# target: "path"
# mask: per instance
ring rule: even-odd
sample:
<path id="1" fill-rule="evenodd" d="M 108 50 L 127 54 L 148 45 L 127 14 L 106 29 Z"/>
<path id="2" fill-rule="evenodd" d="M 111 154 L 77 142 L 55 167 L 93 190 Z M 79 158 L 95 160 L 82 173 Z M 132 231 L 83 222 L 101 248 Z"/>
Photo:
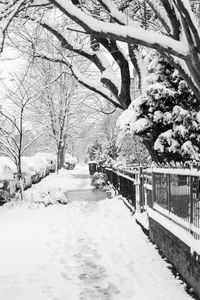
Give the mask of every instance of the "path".
<path id="1" fill-rule="evenodd" d="M 0 300 L 116 300 L 191 300 L 190 296 L 185 292 L 182 284 L 172 276 L 166 262 L 162 260 L 157 251 L 135 222 L 128 210 L 120 200 L 114 199 L 100 200 L 100 195 L 96 201 L 82 201 L 76 193 L 77 200 L 72 199 L 68 205 L 55 205 L 31 209 L 26 205 L 18 207 L 0 209 Z M 69 190 L 74 189 L 80 189 L 83 196 L 83 190 L 90 190 L 89 179 L 83 166 L 72 171 L 63 172 L 59 175 L 52 175 L 33 188 L 41 190 L 46 186 L 65 188 L 67 184 Z"/>

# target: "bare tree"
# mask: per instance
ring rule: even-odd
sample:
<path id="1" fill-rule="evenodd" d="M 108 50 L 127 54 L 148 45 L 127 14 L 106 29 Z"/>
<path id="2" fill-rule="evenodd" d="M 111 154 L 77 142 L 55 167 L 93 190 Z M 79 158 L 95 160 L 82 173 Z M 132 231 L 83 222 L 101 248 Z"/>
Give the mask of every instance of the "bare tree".
<path id="1" fill-rule="evenodd" d="M 33 89 L 35 82 L 27 82 L 26 71 L 25 74 L 19 77 L 15 73 L 15 79 L 10 79 L 10 81 L 2 85 L 1 89 L 3 90 L 1 100 L 2 104 L 0 112 L 0 151 L 5 154 L 8 155 L 15 164 L 17 168 L 18 178 L 20 185 L 21 196 L 23 193 L 22 166 L 22 162 L 21 158 L 24 153 L 42 134 L 34 135 L 31 129 L 30 118 L 28 112 L 28 107 L 36 100 L 38 95 Z M 31 139 L 27 138 L 31 136 Z"/>
<path id="2" fill-rule="evenodd" d="M 82 92 L 80 88 L 68 69 L 61 64 L 54 65 L 54 63 L 47 61 L 37 61 L 35 60 L 32 74 L 38 74 L 41 80 L 34 88 L 39 89 L 44 86 L 54 78 L 55 74 L 60 74 L 55 82 L 51 84 L 31 107 L 31 109 L 34 114 L 35 123 L 41 123 L 43 130 L 49 138 L 49 144 L 52 140 L 57 156 L 58 169 L 59 168 L 63 167 L 65 154 L 69 144 L 72 139 L 79 134 L 81 127 L 81 118 L 84 114 L 83 103 L 83 98 L 80 96 Z"/>

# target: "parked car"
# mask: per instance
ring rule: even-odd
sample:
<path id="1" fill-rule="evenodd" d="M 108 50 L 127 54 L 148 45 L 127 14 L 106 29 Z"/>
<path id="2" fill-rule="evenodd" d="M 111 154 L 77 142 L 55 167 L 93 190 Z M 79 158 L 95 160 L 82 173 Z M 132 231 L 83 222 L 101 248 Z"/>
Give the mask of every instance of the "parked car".
<path id="1" fill-rule="evenodd" d="M 38 168 L 35 162 L 33 157 L 23 156 L 22 159 L 23 162 L 27 164 L 29 171 L 29 172 L 31 176 L 32 183 L 36 183 L 39 182 L 40 178 L 40 171 L 39 166 Z"/>
<path id="2" fill-rule="evenodd" d="M 22 176 L 24 187 L 24 189 L 26 189 L 32 186 L 32 182 L 31 173 L 29 169 L 28 165 L 22 158 L 21 162 Z"/>
<path id="3" fill-rule="evenodd" d="M 31 175 L 29 171 L 28 167 L 25 162 L 22 161 L 21 165 L 22 173 L 23 186 L 24 188 L 25 189 L 31 186 L 32 184 Z M 17 168 L 14 162 L 8 157 L 2 157 L 3 161 L 9 166 L 12 171 L 13 172 L 16 183 L 17 189 L 21 188 L 20 187 L 20 184 L 18 179 L 18 175 Z"/>
<path id="4" fill-rule="evenodd" d="M 16 191 L 16 181 L 14 177 L 14 174 L 12 170 L 3 158 L 4 157 L 0 157 L 0 205 L 8 201 L 9 201 L 10 197 L 14 196 L 14 195 Z"/>
<path id="5" fill-rule="evenodd" d="M 74 169 L 74 168 L 77 163 L 77 157 L 73 156 L 72 155 L 67 153 L 65 156 L 65 160 L 63 168 L 64 167 L 66 169 L 70 170 Z"/>
<path id="6" fill-rule="evenodd" d="M 33 161 L 34 159 L 35 166 L 39 169 L 40 179 L 44 178 L 45 176 L 49 174 L 50 171 L 49 168 L 48 164 L 46 160 L 36 155 L 35 155 L 33 156 L 32 157 Z"/>
<path id="7" fill-rule="evenodd" d="M 34 155 L 41 158 L 45 160 L 46 161 L 47 161 L 49 168 L 50 172 L 55 172 L 56 168 L 56 156 L 51 153 L 43 152 L 38 152 Z"/>

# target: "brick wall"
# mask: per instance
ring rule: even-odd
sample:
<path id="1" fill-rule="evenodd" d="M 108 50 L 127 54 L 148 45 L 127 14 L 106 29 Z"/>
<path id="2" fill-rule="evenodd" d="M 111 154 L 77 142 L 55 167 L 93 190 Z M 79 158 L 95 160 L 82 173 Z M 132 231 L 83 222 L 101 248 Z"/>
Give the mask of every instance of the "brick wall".
<path id="1" fill-rule="evenodd" d="M 173 234 L 157 222 L 151 218 L 149 218 L 149 236 L 152 242 L 154 242 L 166 257 L 174 266 L 186 281 L 194 290 L 196 294 L 200 297 L 200 256 L 196 253 L 191 253 L 190 247 L 183 242 Z"/>

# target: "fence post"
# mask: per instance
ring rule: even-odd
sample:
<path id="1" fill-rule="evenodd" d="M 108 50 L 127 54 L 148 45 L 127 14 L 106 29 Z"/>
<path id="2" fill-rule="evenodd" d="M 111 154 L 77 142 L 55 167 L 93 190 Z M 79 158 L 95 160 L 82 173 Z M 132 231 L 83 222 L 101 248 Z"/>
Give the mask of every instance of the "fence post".
<path id="1" fill-rule="evenodd" d="M 143 188 L 144 188 L 143 184 L 143 180 L 142 167 L 139 167 L 139 198 L 140 212 L 144 211 L 143 210 L 142 208 L 143 204 Z"/>
<path id="2" fill-rule="evenodd" d="M 156 188 L 155 175 L 153 171 L 152 172 L 152 209 L 153 207 L 154 202 L 156 199 Z"/>
<path id="3" fill-rule="evenodd" d="M 171 204 L 170 189 L 170 174 L 166 174 L 166 178 L 167 188 L 167 197 L 168 211 L 171 212 Z"/>
<path id="4" fill-rule="evenodd" d="M 193 178 L 194 177 L 190 176 L 190 224 L 194 223 L 193 222 Z M 193 233 L 192 231 L 191 229 L 191 233 Z"/>

